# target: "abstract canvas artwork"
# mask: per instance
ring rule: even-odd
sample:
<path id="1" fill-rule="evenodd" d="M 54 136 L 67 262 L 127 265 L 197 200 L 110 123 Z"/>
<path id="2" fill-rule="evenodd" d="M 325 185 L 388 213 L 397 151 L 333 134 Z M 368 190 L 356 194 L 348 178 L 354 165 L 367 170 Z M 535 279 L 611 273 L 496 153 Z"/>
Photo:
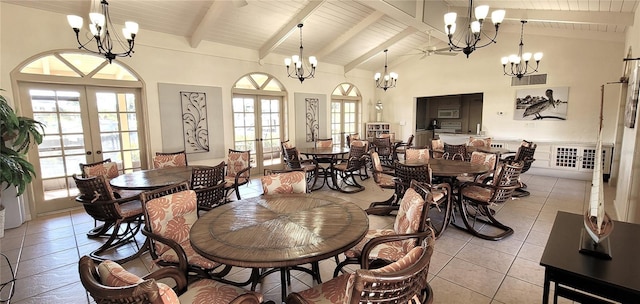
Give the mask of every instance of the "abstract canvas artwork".
<path id="1" fill-rule="evenodd" d="M 634 128 L 637 114 L 638 101 L 639 97 L 640 83 L 640 75 L 637 74 L 640 73 L 640 69 L 637 64 L 634 64 L 633 70 L 631 72 L 629 79 L 628 85 L 627 100 L 625 108 L 625 113 L 624 126 L 630 128 Z"/>
<path id="2" fill-rule="evenodd" d="M 566 120 L 567 116 L 569 87 L 549 87 L 547 88 L 525 89 L 517 90 L 516 94 L 514 116 L 514 120 Z"/>
<path id="3" fill-rule="evenodd" d="M 184 137 L 184 144 L 186 153 L 194 153 L 209 152 L 209 143 L 207 117 L 207 108 L 206 93 L 200 92 L 194 92 L 180 91 L 180 98 L 182 106 L 182 117 Z"/>
<path id="4" fill-rule="evenodd" d="M 305 97 L 306 113 L 306 142 L 314 142 L 318 136 L 319 126 L 318 118 L 319 104 L 319 98 Z"/>

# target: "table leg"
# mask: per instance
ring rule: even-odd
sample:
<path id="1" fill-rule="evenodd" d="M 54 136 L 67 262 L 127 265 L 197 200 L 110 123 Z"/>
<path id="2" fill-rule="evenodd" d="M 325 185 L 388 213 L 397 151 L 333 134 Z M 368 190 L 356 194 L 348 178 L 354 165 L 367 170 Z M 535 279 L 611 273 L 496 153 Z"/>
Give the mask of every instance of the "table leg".
<path id="1" fill-rule="evenodd" d="M 281 285 L 281 299 L 284 304 L 286 298 L 287 292 L 287 279 L 286 281 L 287 269 L 284 267 L 282 267 L 281 269 L 280 267 Z"/>
<path id="2" fill-rule="evenodd" d="M 549 274 L 547 270 L 545 270 L 545 275 L 543 289 L 543 296 L 542 303 L 544 304 L 548 304 L 550 287 Z"/>

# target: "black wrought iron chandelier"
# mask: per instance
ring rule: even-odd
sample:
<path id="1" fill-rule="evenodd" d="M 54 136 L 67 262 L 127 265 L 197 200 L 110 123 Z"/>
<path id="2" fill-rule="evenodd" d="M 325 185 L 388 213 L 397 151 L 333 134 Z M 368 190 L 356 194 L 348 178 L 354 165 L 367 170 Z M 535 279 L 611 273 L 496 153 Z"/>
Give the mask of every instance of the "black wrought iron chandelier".
<path id="1" fill-rule="evenodd" d="M 517 78 L 521 78 L 525 75 L 537 72 L 539 65 L 539 63 L 543 56 L 543 53 L 539 52 L 532 55 L 532 53 L 523 53 L 523 40 L 524 24 L 528 22 L 525 20 L 521 20 L 522 25 L 520 41 L 519 45 L 518 54 L 513 54 L 507 57 L 502 57 L 501 60 L 503 67 L 504 75 L 512 76 L 516 76 Z M 532 57 L 535 61 L 535 68 L 529 65 Z M 511 63 L 510 64 L 510 69 L 507 69 L 507 64 Z"/>
<path id="2" fill-rule="evenodd" d="M 308 64 L 304 62 L 303 55 L 302 34 L 302 30 L 303 24 L 298 24 L 297 26 L 300 31 L 300 50 L 299 55 L 294 55 L 290 58 L 285 58 L 285 63 L 287 71 L 289 77 L 299 79 L 301 83 L 308 78 L 314 78 L 317 64 L 317 60 L 315 56 L 310 56 L 308 59 Z M 305 75 L 305 69 L 308 69 L 308 74 Z M 293 63 L 293 66 L 290 65 Z"/>
<path id="3" fill-rule="evenodd" d="M 475 16 L 477 20 L 472 22 L 473 4 L 473 0 L 469 0 L 470 4 L 468 10 L 468 14 L 467 27 L 463 33 L 454 38 L 454 34 L 456 30 L 456 21 L 457 15 L 455 12 L 451 12 L 444 15 L 445 31 L 448 36 L 450 51 L 462 51 L 467 57 L 474 51 L 479 48 L 485 47 L 496 42 L 499 26 L 504 19 L 505 14 L 505 10 L 496 10 L 492 12 L 491 19 L 495 27 L 495 32 L 492 37 L 483 32 L 483 23 L 489 12 L 489 5 L 480 5 L 475 8 Z M 489 39 L 486 43 L 480 43 L 481 39 L 483 36 Z"/>
<path id="4" fill-rule="evenodd" d="M 117 32 L 110 32 L 110 28 L 114 29 L 109 13 L 109 3 L 105 0 L 100 0 L 100 12 L 93 12 L 88 15 L 91 22 L 88 29 L 93 37 L 83 44 L 79 38 L 80 30 L 83 25 L 83 18 L 75 15 L 68 15 L 67 20 L 74 31 L 79 45 L 78 49 L 83 49 L 93 53 L 104 55 L 110 64 L 116 57 L 130 57 L 133 52 L 135 38 L 139 28 L 137 23 L 129 21 L 125 22 L 125 26 L 121 31 L 126 42 L 124 42 Z M 87 45 L 95 39 L 97 50 L 88 49 Z M 120 52 L 114 52 L 114 46 L 118 45 L 124 51 Z"/>
<path id="5" fill-rule="evenodd" d="M 376 87 L 379 88 L 383 89 L 385 91 L 389 88 L 395 88 L 398 77 L 398 74 L 393 72 L 389 73 L 387 73 L 388 66 L 387 59 L 387 54 L 388 50 L 386 48 L 384 51 L 385 55 L 384 76 L 382 76 L 379 72 L 374 75 L 374 79 L 376 83 Z"/>

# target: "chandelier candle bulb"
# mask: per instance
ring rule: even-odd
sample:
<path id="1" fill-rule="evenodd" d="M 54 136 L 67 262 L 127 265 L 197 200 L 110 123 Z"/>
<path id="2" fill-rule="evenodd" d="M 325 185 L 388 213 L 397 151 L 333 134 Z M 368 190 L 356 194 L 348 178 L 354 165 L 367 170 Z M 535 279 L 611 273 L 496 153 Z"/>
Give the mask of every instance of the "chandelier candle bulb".
<path id="1" fill-rule="evenodd" d="M 457 14 L 452 12 L 444 14 L 445 32 L 448 37 L 448 44 L 451 51 L 462 52 L 468 57 L 474 51 L 479 48 L 485 47 L 497 42 L 496 40 L 500 24 L 504 21 L 505 14 L 505 10 L 496 10 L 492 12 L 491 17 L 496 31 L 491 35 L 483 31 L 483 23 L 489 12 L 489 6 L 485 5 L 481 5 L 474 8 L 473 4 L 473 0 L 469 0 L 468 14 L 465 19 L 466 24 L 463 32 L 455 37 L 456 24 Z M 480 42 L 484 36 L 489 40 L 485 42 Z M 472 21 L 474 10 L 476 20 Z"/>

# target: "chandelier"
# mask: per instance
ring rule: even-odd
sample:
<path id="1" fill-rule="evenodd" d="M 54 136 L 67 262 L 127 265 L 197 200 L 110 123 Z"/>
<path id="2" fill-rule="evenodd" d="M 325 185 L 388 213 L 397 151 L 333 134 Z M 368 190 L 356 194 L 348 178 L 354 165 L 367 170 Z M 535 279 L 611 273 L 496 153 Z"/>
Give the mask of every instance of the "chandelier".
<path id="1" fill-rule="evenodd" d="M 518 55 L 513 54 L 507 57 L 502 57 L 501 60 L 503 67 L 504 75 L 512 76 L 516 76 L 517 78 L 521 78 L 525 75 L 537 72 L 539 63 L 543 56 L 543 53 L 539 52 L 532 55 L 531 53 L 523 53 L 523 38 L 524 24 L 528 22 L 525 20 L 521 20 L 522 25 L 520 42 L 519 44 Z M 533 55 L 535 62 L 535 68 L 531 67 L 529 63 Z M 510 71 L 506 67 L 509 62 L 510 64 Z M 531 68 L 533 70 L 528 70 Z"/>
<path id="2" fill-rule="evenodd" d="M 301 83 L 308 78 L 314 78 L 316 66 L 317 66 L 317 60 L 315 56 L 310 56 L 308 59 L 308 64 L 305 64 L 303 60 L 302 30 L 303 24 L 298 24 L 297 26 L 300 30 L 300 50 L 299 55 L 294 55 L 290 58 L 285 58 L 285 63 L 287 71 L 289 77 L 299 79 Z M 305 67 L 309 73 L 305 76 Z M 294 66 L 290 67 L 293 62 Z"/>
<path id="3" fill-rule="evenodd" d="M 388 88 L 392 88 L 396 86 L 396 83 L 398 78 L 398 74 L 393 72 L 389 73 L 387 73 L 387 54 L 388 50 L 386 49 L 384 50 L 385 56 L 384 76 L 382 77 L 381 78 L 381 73 L 377 73 L 374 75 L 374 79 L 376 82 L 376 86 L 377 88 L 381 88 L 386 91 Z"/>
<path id="4" fill-rule="evenodd" d="M 108 3 L 106 0 L 100 0 L 100 13 L 94 11 L 88 15 L 91 22 L 89 25 L 89 29 L 93 37 L 85 43 L 81 42 L 79 36 L 80 30 L 83 25 L 83 18 L 75 15 L 67 15 L 68 24 L 73 28 L 79 45 L 78 49 L 83 49 L 93 53 L 104 55 L 110 64 L 116 57 L 130 57 L 133 52 L 134 42 L 138 29 L 138 24 L 130 21 L 125 22 L 125 26 L 122 30 L 123 35 L 126 42 L 123 41 L 117 32 L 110 32 L 110 27 L 114 28 L 109 14 Z M 94 40 L 97 46 L 97 50 L 90 49 L 86 46 Z M 114 45 L 119 45 L 123 52 L 117 53 L 113 51 Z"/>
<path id="5" fill-rule="evenodd" d="M 467 28 L 458 39 L 454 39 L 454 34 L 456 30 L 456 21 L 457 15 L 455 12 L 451 12 L 444 15 L 445 31 L 448 36 L 450 51 L 462 51 L 468 58 L 471 53 L 477 49 L 490 45 L 492 43 L 496 43 L 496 39 L 500 23 L 503 21 L 505 14 L 505 10 L 496 10 L 492 12 L 491 19 L 495 27 L 495 31 L 493 38 L 482 31 L 483 30 L 482 26 L 489 11 L 489 5 L 481 5 L 475 8 L 475 16 L 477 20 L 472 22 L 473 0 L 469 0 L 470 4 L 468 10 Z M 486 43 L 478 45 L 482 37 L 483 36 L 489 39 Z M 461 45 L 455 43 L 464 43 L 464 45 L 460 44 Z"/>

